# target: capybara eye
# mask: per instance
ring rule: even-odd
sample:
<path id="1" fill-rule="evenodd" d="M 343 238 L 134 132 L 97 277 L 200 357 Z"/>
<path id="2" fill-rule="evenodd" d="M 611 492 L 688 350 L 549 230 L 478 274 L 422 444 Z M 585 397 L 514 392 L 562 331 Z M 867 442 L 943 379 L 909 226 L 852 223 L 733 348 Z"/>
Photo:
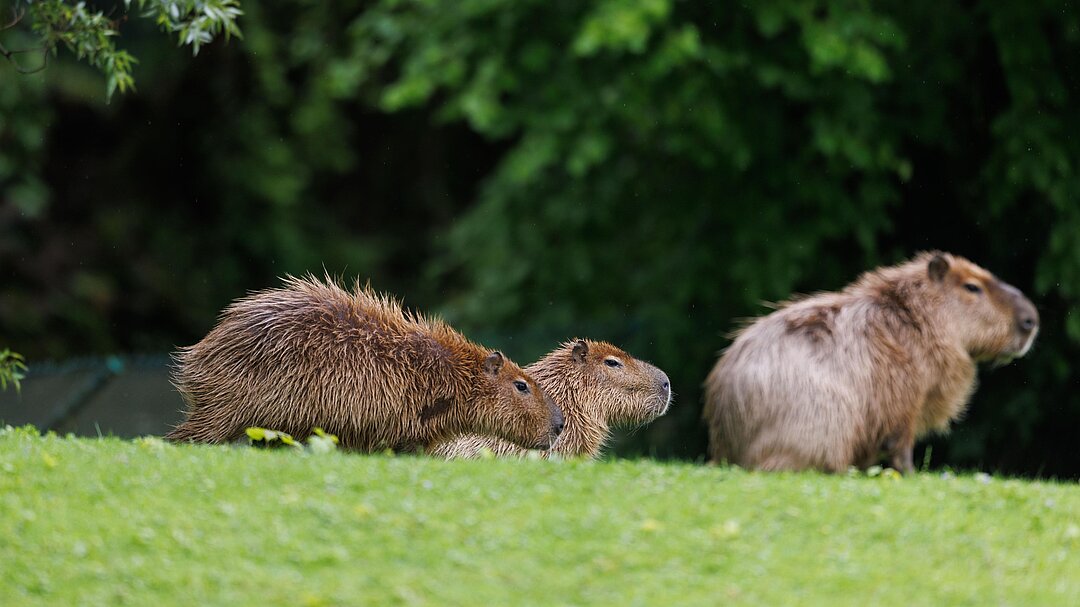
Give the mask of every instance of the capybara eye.
<path id="1" fill-rule="evenodd" d="M 603 361 L 606 366 L 614 368 L 623 366 L 621 362 L 617 359 L 613 358 L 608 358 Z"/>
<path id="2" fill-rule="evenodd" d="M 964 288 L 969 292 L 977 294 L 982 292 L 982 288 L 976 283 L 969 282 L 964 284 Z"/>
<path id="3" fill-rule="evenodd" d="M 516 389 L 520 392 L 524 393 L 528 393 L 529 391 L 528 385 L 522 381 L 518 380 L 513 382 Z"/>

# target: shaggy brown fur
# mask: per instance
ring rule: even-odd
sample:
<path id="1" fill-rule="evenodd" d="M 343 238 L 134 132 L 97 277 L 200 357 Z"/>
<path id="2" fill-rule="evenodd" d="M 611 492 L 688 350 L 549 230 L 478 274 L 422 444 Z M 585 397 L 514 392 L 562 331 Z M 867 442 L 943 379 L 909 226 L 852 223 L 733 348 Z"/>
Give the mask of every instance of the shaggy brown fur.
<path id="1" fill-rule="evenodd" d="M 709 429 L 711 459 L 768 471 L 813 468 L 837 472 L 854 465 L 866 468 L 878 461 L 883 449 L 891 466 L 903 472 L 913 471 L 912 452 L 915 439 L 932 431 L 945 431 L 962 413 L 975 387 L 976 361 L 1006 361 L 1027 353 L 1038 331 L 1038 313 L 1021 292 L 964 258 L 931 251 L 901 265 L 870 271 L 840 292 L 824 293 L 790 302 L 743 328 L 706 378 L 703 418 Z"/>
<path id="2" fill-rule="evenodd" d="M 467 433 L 493 435 L 530 448 L 546 448 L 562 428 L 562 415 L 527 373 L 497 352 L 490 352 L 471 342 L 444 323 L 403 310 L 398 303 L 357 283 L 350 294 L 328 278 L 324 283 L 310 276 L 303 278 L 286 277 L 284 287 L 260 292 L 234 302 L 224 311 L 218 323 L 200 343 L 179 351 L 174 382 L 188 404 L 188 418 L 167 436 L 176 441 L 228 442 L 242 436 L 246 427 L 262 426 L 304 438 L 317 426 L 339 437 L 344 448 L 368 451 L 390 448 L 406 450 Z"/>
<path id="3" fill-rule="evenodd" d="M 642 425 L 665 413 L 670 405 L 671 393 L 668 377 L 660 369 L 632 357 L 624 351 L 608 343 L 583 340 L 574 340 L 563 345 L 526 369 L 563 411 L 566 423 L 565 430 L 549 451 L 566 457 L 583 456 L 596 458 L 609 436 L 609 428 L 614 425 Z M 467 436 L 433 446 L 429 451 L 432 455 L 450 458 L 459 457 L 475 457 L 487 449 L 499 456 L 522 456 L 527 451 L 506 441 L 480 436 Z"/>

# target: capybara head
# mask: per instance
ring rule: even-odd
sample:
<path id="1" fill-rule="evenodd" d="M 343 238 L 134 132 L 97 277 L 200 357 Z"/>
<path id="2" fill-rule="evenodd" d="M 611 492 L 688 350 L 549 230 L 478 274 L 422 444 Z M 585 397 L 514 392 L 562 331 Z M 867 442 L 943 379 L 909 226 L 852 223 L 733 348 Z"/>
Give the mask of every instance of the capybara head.
<path id="1" fill-rule="evenodd" d="M 631 424 L 646 423 L 666 413 L 671 403 L 672 393 L 668 376 L 657 367 L 635 358 L 619 348 L 608 343 L 576 339 L 564 345 L 556 353 L 567 358 L 571 370 L 566 373 L 572 384 L 575 378 L 579 382 L 578 393 L 588 395 L 595 403 L 603 403 L 603 416 L 606 422 L 613 424 Z"/>
<path id="2" fill-rule="evenodd" d="M 961 257 L 939 252 L 924 253 L 920 258 L 925 264 L 931 288 L 939 289 L 943 298 L 943 311 L 946 316 L 943 326 L 956 332 L 972 357 L 980 361 L 992 361 L 1003 363 L 1026 354 L 1033 344 L 1039 328 L 1039 315 L 1033 304 L 1016 288 L 1000 280 L 988 271 Z"/>
<path id="3" fill-rule="evenodd" d="M 482 393 L 490 405 L 477 408 L 481 414 L 477 416 L 485 432 L 526 447 L 547 450 L 564 428 L 564 419 L 561 411 L 537 384 L 535 380 L 516 364 L 505 357 L 501 352 L 495 351 L 488 355 L 483 362 L 483 371 L 481 380 Z"/>

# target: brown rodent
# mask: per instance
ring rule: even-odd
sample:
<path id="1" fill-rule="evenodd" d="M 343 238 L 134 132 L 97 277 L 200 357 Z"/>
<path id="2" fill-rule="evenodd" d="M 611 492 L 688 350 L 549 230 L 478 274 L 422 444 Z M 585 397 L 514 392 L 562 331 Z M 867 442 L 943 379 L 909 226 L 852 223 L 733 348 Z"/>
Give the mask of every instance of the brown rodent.
<path id="1" fill-rule="evenodd" d="M 738 332 L 705 381 L 704 420 L 709 429 L 711 459 L 754 469 L 843 471 L 850 466 L 868 467 L 878 462 L 883 449 L 891 466 L 901 472 L 913 472 L 912 450 L 915 439 L 933 431 L 943 431 L 962 414 L 975 386 L 977 361 L 1008 361 L 1027 353 L 1038 331 L 1039 316 L 1034 306 L 1020 291 L 964 258 L 940 252 L 927 252 L 899 265 L 870 271 L 840 292 L 823 293 L 782 304 L 777 311 L 757 319 Z"/>
<path id="2" fill-rule="evenodd" d="M 616 425 L 643 425 L 664 414 L 670 405 L 672 395 L 668 376 L 658 368 L 635 358 L 609 343 L 577 339 L 565 343 L 526 369 L 565 414 L 565 429 L 549 451 L 565 457 L 583 456 L 593 458 L 598 456 L 610 434 L 609 428 Z M 503 440 L 472 435 L 431 446 L 428 451 L 432 455 L 449 458 L 474 457 L 487 450 L 501 456 L 522 456 L 527 451 Z"/>
<path id="3" fill-rule="evenodd" d="M 359 450 L 410 449 L 470 432 L 496 436 L 530 448 L 548 448 L 563 426 L 562 414 L 528 374 L 499 352 L 488 352 L 442 322 L 402 309 L 398 303 L 356 283 L 350 293 L 330 279 L 306 278 L 285 277 L 283 287 L 255 293 L 231 304 L 203 341 L 178 351 L 174 382 L 188 405 L 187 419 L 167 436 L 174 441 L 228 442 L 242 436 L 248 426 L 261 426 L 305 438 L 316 426 L 338 436 L 344 448 Z"/>

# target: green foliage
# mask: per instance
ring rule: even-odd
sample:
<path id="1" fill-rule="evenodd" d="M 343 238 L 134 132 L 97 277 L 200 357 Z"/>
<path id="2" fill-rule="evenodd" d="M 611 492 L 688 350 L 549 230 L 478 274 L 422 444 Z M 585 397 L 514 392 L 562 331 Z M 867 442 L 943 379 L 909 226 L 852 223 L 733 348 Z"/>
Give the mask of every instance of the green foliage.
<path id="1" fill-rule="evenodd" d="M 642 461 L 441 461 L 428 458 L 332 455 L 299 458 L 290 452 L 139 441 L 44 438 L 16 430 L 0 434 L 0 594 L 11 605 L 126 604 L 329 605 L 708 604 L 789 605 L 874 605 L 951 604 L 1072 605 L 1080 601 L 1080 577 L 1075 575 L 1075 554 L 1080 545 L 1080 486 L 947 474 L 920 474 L 907 478 L 804 474 L 750 474 L 730 468 Z M 959 566 L 963 559 L 974 559 L 980 566 Z"/>
<path id="2" fill-rule="evenodd" d="M 193 54 L 198 55 L 201 46 L 212 42 L 215 37 L 224 34 L 227 41 L 230 37 L 242 37 L 241 33 L 236 21 L 242 14 L 238 0 L 135 0 L 135 4 L 142 12 L 142 16 L 152 18 L 162 31 L 176 34 L 179 45 L 191 45 Z M 130 8 L 133 0 L 124 0 L 126 7 Z"/>
<path id="3" fill-rule="evenodd" d="M 245 432 L 252 444 L 260 443 L 268 445 L 275 443 L 300 448 L 302 444 L 294 439 L 290 434 L 258 427 L 248 427 Z"/>
<path id="4" fill-rule="evenodd" d="M 55 54 L 59 46 L 63 46 L 75 54 L 78 59 L 84 60 L 101 71 L 107 77 L 106 96 L 110 98 L 115 91 L 126 92 L 134 87 L 134 80 L 130 73 L 136 60 L 126 51 L 117 49 L 113 38 L 118 34 L 112 23 L 101 11 L 94 12 L 82 2 L 71 5 L 59 0 L 27 1 L 33 31 L 40 35 L 45 52 Z"/>
<path id="5" fill-rule="evenodd" d="M 6 348 L 0 352 L 0 390 L 6 390 L 9 384 L 13 386 L 16 391 L 21 391 L 21 386 L 20 381 L 25 378 L 25 372 L 27 369 L 22 355 L 21 355 Z"/>
<path id="6" fill-rule="evenodd" d="M 129 52 L 117 48 L 115 39 L 119 34 L 119 23 L 100 10 L 95 10 L 82 1 L 73 3 L 62 0 L 18 0 L 14 4 L 15 25 L 26 15 L 29 19 L 29 26 L 40 38 L 40 46 L 41 62 L 37 69 L 44 69 L 49 54 L 55 55 L 58 48 L 62 46 L 106 75 L 106 97 L 110 100 L 115 91 L 123 93 L 134 89 L 133 67 L 138 62 Z M 227 38 L 241 35 L 236 20 L 242 13 L 237 0 L 134 0 L 143 17 L 152 18 L 162 31 L 176 34 L 180 45 L 190 45 L 194 54 L 222 33 Z M 0 54 L 13 61 L 14 55 L 30 52 L 26 50 L 9 51 L 0 45 Z M 124 0 L 124 9 L 130 9 L 133 0 Z M 16 62 L 16 69 L 25 72 L 29 69 Z"/>

